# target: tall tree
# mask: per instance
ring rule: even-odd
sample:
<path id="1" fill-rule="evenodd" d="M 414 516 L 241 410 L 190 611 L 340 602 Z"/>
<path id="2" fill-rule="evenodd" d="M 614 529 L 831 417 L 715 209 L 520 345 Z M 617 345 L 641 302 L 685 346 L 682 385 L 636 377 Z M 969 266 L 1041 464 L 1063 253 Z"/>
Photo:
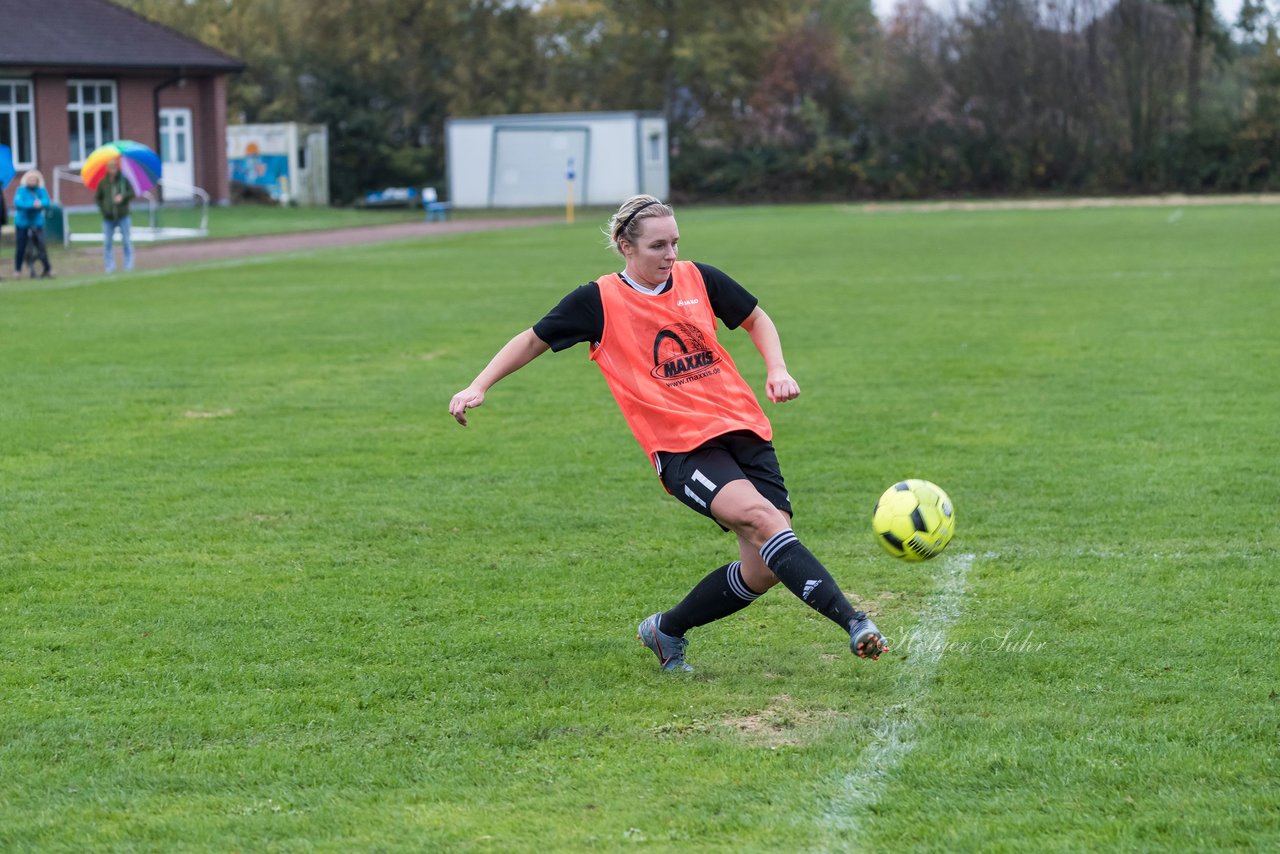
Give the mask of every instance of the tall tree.
<path id="1" fill-rule="evenodd" d="M 1128 174 L 1135 187 L 1143 189 L 1156 189 L 1168 164 L 1161 158 L 1161 148 L 1173 129 L 1177 93 L 1183 89 L 1187 36 L 1172 9 L 1143 0 L 1120 0 L 1097 25 L 1100 29 L 1102 47 L 1099 58 L 1107 72 L 1107 80 L 1118 107 L 1123 111 L 1127 133 Z"/>
<path id="2" fill-rule="evenodd" d="M 1172 7 L 1182 12 L 1190 38 L 1187 59 L 1186 88 L 1187 121 L 1192 131 L 1200 126 L 1201 101 L 1204 85 L 1203 81 L 1206 61 L 1224 56 L 1229 47 L 1229 39 L 1217 17 L 1215 0 L 1164 0 Z"/>
<path id="3" fill-rule="evenodd" d="M 903 0 L 885 25 L 880 67 L 875 70 L 874 85 L 864 97 L 868 115 L 868 145 L 859 167 L 877 192 L 913 196 L 962 190 L 971 179 L 971 168 L 962 152 L 963 141 L 979 129 L 979 123 L 967 114 L 950 72 L 958 42 L 954 22 L 931 7 L 925 0 Z"/>
<path id="4" fill-rule="evenodd" d="M 958 20 L 957 58 L 952 67 L 952 80 L 967 114 L 981 130 L 983 141 L 974 151 L 975 177 L 985 182 L 988 189 L 1005 191 L 1017 188 L 1057 189 L 1077 181 L 1089 147 L 1093 109 L 1084 40 L 1076 27 L 1086 16 L 1078 3 L 1052 3 L 1035 0 L 982 0 Z"/>

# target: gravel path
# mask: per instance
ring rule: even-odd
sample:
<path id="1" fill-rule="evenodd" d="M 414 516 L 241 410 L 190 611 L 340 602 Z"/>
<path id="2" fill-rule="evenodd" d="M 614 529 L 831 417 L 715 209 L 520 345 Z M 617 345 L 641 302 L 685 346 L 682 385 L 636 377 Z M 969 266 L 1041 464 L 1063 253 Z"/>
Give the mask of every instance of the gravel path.
<path id="1" fill-rule="evenodd" d="M 411 222 L 265 235 L 153 243 L 135 243 L 135 268 L 139 270 L 160 268 L 264 254 L 300 252 L 316 249 L 413 239 L 429 236 L 534 226 L 561 221 L 558 217 L 511 217 L 503 218 L 454 220 L 445 222 Z M 54 274 L 60 277 L 102 272 L 101 243 L 73 246 L 55 262 Z M 11 265 L 12 237 L 6 234 L 4 245 Z M 5 281 L 10 279 L 11 267 L 6 270 Z M 118 264 L 120 249 L 115 249 Z"/>

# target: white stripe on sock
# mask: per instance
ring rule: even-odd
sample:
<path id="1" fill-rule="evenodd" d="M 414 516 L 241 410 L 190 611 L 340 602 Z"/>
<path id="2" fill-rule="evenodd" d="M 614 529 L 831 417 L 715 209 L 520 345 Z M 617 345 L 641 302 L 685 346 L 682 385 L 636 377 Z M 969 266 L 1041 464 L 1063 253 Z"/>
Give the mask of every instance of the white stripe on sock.
<path id="1" fill-rule="evenodd" d="M 729 586 L 736 596 L 748 602 L 753 601 L 761 595 L 751 590 L 745 583 L 741 576 L 741 561 L 735 561 L 728 566 L 726 573 Z"/>
<path id="2" fill-rule="evenodd" d="M 770 565 L 773 559 L 782 548 L 798 541 L 798 537 L 794 533 L 792 529 L 788 528 L 776 534 L 765 543 L 760 549 L 760 554 L 765 561 L 766 565 Z"/>

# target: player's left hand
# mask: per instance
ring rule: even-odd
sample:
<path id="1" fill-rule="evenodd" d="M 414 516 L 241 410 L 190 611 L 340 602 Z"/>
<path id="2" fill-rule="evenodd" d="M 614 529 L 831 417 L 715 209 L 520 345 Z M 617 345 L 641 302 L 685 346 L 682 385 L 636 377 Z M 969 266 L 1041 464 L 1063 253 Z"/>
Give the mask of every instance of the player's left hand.
<path id="1" fill-rule="evenodd" d="M 785 371 L 768 376 L 766 389 L 767 397 L 771 402 L 780 403 L 792 400 L 799 396 L 800 390 L 797 382 Z"/>
<path id="2" fill-rule="evenodd" d="M 455 394 L 451 400 L 449 408 L 450 413 L 461 426 L 466 427 L 468 422 L 466 410 L 477 407 L 483 404 L 485 396 L 483 391 L 476 389 L 473 385 Z"/>

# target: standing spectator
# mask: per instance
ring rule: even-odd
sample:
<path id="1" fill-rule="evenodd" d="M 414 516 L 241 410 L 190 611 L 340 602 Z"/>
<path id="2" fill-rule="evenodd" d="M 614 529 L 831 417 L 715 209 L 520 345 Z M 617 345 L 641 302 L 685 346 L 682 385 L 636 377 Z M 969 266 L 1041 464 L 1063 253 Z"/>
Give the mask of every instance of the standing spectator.
<path id="1" fill-rule="evenodd" d="M 106 175 L 95 190 L 95 200 L 103 218 L 104 256 L 105 271 L 109 274 L 115 272 L 115 263 L 113 253 L 113 241 L 116 228 L 120 231 L 123 254 L 123 265 L 126 272 L 133 270 L 133 249 L 131 239 L 130 203 L 135 196 L 133 187 L 120 171 L 119 157 L 108 162 Z"/>
<path id="2" fill-rule="evenodd" d="M 53 275 L 45 244 L 45 211 L 50 207 L 50 199 L 40 172 L 36 170 L 25 172 L 20 186 L 15 194 L 14 206 L 16 211 L 14 219 L 16 235 L 15 270 L 20 274 L 29 243 L 34 243 L 37 258 L 43 263 L 42 278 L 49 278 Z"/>

